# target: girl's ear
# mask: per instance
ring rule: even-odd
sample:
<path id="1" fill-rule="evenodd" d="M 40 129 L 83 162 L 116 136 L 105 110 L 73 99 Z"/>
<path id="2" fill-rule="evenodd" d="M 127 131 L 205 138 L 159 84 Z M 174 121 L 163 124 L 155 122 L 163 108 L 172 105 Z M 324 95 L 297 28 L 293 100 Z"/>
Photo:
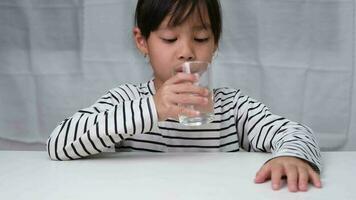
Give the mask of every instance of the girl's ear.
<path id="1" fill-rule="evenodd" d="M 146 38 L 142 35 L 141 31 L 138 27 L 134 27 L 136 28 L 133 28 L 133 34 L 136 45 L 139 50 L 142 54 L 147 55 L 148 53 L 147 43 Z"/>

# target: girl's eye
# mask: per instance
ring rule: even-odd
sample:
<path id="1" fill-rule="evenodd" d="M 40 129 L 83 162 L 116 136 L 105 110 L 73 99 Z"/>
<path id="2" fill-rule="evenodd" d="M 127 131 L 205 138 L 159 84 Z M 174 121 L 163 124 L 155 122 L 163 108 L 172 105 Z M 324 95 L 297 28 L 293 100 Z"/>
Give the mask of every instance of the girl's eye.
<path id="1" fill-rule="evenodd" d="M 176 41 L 178 39 L 175 38 L 171 39 L 161 38 L 164 42 L 168 43 L 172 43 Z"/>
<path id="2" fill-rule="evenodd" d="M 207 42 L 209 40 L 209 36 L 208 38 L 195 38 L 194 40 L 200 43 Z"/>

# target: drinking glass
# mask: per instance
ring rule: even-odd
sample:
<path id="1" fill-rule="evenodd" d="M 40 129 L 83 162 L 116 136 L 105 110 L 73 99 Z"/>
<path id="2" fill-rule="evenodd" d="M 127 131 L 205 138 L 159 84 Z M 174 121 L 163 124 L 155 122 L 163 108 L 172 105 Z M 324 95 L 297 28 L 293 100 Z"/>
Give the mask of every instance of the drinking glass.
<path id="1" fill-rule="evenodd" d="M 196 74 L 198 75 L 198 80 L 194 84 L 201 87 L 208 89 L 209 93 L 207 99 L 208 97 L 208 103 L 205 105 L 199 105 L 193 104 L 195 105 L 186 104 L 178 105 L 197 111 L 199 111 L 199 115 L 195 117 L 191 117 L 183 115 L 178 115 L 179 122 L 185 125 L 190 126 L 198 126 L 209 123 L 209 122 L 213 121 L 214 115 L 214 104 L 212 82 L 212 74 L 211 63 L 203 61 L 189 61 L 184 63 L 174 68 L 174 73 L 183 72 L 183 73 Z M 192 94 L 195 95 L 197 94 Z"/>

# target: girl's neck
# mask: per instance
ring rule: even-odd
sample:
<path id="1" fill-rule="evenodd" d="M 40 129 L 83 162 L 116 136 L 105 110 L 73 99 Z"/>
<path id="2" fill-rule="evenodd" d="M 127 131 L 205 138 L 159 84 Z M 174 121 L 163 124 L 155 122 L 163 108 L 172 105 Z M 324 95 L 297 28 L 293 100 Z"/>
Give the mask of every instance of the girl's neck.
<path id="1" fill-rule="evenodd" d="M 154 81 L 154 85 L 155 91 L 159 91 L 158 90 L 162 85 L 163 84 L 162 81 L 158 80 L 160 79 L 154 78 L 153 83 Z"/>

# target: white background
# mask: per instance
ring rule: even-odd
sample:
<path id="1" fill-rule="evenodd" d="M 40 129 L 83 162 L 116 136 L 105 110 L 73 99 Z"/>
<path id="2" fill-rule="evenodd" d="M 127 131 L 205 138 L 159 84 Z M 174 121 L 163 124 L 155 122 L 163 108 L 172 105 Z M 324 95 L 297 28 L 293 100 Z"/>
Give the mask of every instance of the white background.
<path id="1" fill-rule="evenodd" d="M 46 139 L 57 124 L 81 108 L 89 106 L 108 90 L 124 83 L 137 83 L 147 81 L 152 75 L 150 68 L 135 48 L 132 38 L 133 17 L 136 1 L 128 0 L 76 0 L 58 1 L 36 0 L 26 1 L 0 0 L 0 149 L 16 149 L 43 150 Z M 307 125 L 314 130 L 323 150 L 356 150 L 356 109 L 355 105 L 356 93 L 355 56 L 355 0 L 221 0 L 223 11 L 223 33 L 218 54 L 213 66 L 215 86 L 228 86 L 240 89 L 246 94 L 264 103 L 275 113 Z"/>

